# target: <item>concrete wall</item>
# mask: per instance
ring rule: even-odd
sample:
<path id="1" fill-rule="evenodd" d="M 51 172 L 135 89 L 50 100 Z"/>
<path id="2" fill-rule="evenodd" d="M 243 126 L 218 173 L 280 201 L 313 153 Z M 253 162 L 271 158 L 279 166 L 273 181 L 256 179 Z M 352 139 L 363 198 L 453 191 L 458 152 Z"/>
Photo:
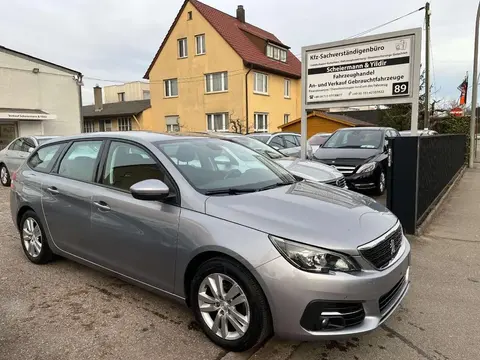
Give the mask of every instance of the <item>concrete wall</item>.
<path id="1" fill-rule="evenodd" d="M 43 120 L 43 134 L 58 135 L 67 135 L 80 133 L 81 116 L 80 95 L 80 88 L 74 79 L 72 74 L 48 65 L 8 53 L 0 50 L 0 108 L 39 109 L 58 116 L 56 120 Z M 37 67 L 40 72 L 36 74 L 31 71 Z"/>
<path id="2" fill-rule="evenodd" d="M 143 91 L 149 91 L 150 87 L 149 83 L 138 81 L 136 82 L 127 83 L 120 85 L 105 86 L 103 89 L 104 97 L 104 103 L 111 103 L 118 102 L 118 93 L 125 92 L 125 101 L 144 100 Z"/>

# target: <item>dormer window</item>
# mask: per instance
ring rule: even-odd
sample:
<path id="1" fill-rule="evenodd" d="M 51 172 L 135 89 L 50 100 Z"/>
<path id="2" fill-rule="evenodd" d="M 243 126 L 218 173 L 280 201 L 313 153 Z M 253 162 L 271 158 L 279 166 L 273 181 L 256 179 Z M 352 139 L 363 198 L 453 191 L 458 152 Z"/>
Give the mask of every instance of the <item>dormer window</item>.
<path id="1" fill-rule="evenodd" d="M 266 48 L 267 56 L 270 58 L 284 62 L 286 62 L 287 56 L 287 51 L 281 47 L 275 46 L 271 44 L 267 44 L 267 50 Z"/>

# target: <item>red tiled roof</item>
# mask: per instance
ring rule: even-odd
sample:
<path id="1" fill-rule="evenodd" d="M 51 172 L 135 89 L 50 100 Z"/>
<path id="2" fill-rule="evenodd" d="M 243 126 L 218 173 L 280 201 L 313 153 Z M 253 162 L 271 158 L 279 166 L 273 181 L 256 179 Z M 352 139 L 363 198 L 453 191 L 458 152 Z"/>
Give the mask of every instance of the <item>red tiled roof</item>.
<path id="1" fill-rule="evenodd" d="M 251 65 L 265 70 L 280 73 L 297 78 L 301 78 L 301 62 L 293 55 L 291 51 L 287 50 L 287 61 L 286 63 L 268 58 L 264 52 L 263 52 L 250 41 L 245 32 L 249 33 L 270 42 L 286 47 L 275 35 L 253 25 L 247 23 L 243 23 L 236 18 L 196 0 L 186 0 L 179 12 L 169 31 L 145 75 L 144 78 L 148 78 L 150 71 L 159 55 L 187 2 L 189 1 L 227 42 L 239 55 L 247 66 Z"/>

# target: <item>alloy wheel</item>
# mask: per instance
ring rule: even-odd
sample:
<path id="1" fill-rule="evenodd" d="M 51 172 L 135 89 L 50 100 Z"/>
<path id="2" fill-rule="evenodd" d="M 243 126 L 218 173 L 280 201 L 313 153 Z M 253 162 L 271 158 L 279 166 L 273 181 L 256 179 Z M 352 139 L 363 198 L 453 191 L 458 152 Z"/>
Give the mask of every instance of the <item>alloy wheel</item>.
<path id="1" fill-rule="evenodd" d="M 214 273 L 209 275 L 201 282 L 198 292 L 198 303 L 200 312 L 204 322 L 212 332 L 221 338 L 227 340 L 236 340 L 242 337 L 248 329 L 250 322 L 250 307 L 248 301 L 244 292 L 238 284 L 231 278 L 224 274 Z"/>
<path id="2" fill-rule="evenodd" d="M 42 249 L 42 242 L 43 242 L 41 229 L 35 219 L 28 217 L 23 224 L 22 235 L 24 246 L 29 255 L 34 258 L 38 257 Z"/>
<path id="3" fill-rule="evenodd" d="M 7 170 L 5 166 L 2 166 L 0 170 L 0 179 L 2 184 L 5 185 L 7 184 L 8 180 L 8 174 Z"/>
<path id="4" fill-rule="evenodd" d="M 386 181 L 384 172 L 382 171 L 380 174 L 379 184 L 380 192 L 383 193 L 385 191 Z"/>

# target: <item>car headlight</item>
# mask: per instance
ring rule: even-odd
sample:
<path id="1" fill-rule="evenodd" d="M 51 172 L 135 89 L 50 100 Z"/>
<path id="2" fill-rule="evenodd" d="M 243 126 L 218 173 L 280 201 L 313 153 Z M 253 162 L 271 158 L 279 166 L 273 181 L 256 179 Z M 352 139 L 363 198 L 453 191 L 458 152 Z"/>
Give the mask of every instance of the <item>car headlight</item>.
<path id="1" fill-rule="evenodd" d="M 361 173 L 370 172 L 374 170 L 377 164 L 378 163 L 372 162 L 368 163 L 367 163 L 359 167 L 359 169 L 355 172 L 357 173 Z"/>
<path id="2" fill-rule="evenodd" d="M 293 265 L 302 270 L 310 272 L 323 273 L 329 273 L 330 271 L 349 272 L 360 270 L 355 264 L 344 255 L 328 250 L 323 249 L 298 243 L 271 235 L 269 235 L 270 240 L 282 255 Z"/>

